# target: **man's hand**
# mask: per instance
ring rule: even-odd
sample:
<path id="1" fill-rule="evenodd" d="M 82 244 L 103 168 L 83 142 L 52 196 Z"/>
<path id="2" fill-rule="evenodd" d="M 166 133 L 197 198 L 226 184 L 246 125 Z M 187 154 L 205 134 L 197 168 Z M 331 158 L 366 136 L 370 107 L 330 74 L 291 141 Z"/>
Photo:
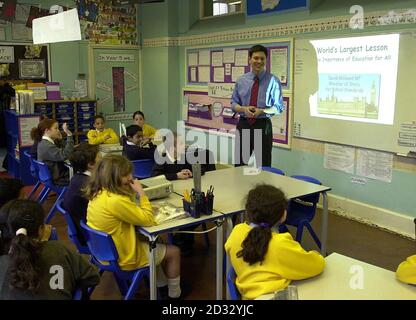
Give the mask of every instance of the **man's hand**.
<path id="1" fill-rule="evenodd" d="M 241 108 L 244 108 L 244 112 L 247 118 L 252 118 L 256 117 L 254 116 L 256 108 L 251 106 L 245 106 Z"/>
<path id="2" fill-rule="evenodd" d="M 111 137 L 112 136 L 108 134 L 103 138 L 106 140 L 110 139 Z"/>
<path id="3" fill-rule="evenodd" d="M 259 116 L 264 113 L 263 109 L 259 108 L 254 108 L 253 113 L 253 117 L 257 118 Z"/>

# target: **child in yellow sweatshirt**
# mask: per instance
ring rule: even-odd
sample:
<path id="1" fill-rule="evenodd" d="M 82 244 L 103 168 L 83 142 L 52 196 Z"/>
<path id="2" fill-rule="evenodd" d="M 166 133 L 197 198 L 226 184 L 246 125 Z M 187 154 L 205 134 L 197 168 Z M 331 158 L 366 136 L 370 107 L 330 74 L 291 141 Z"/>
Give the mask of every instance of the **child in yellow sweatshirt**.
<path id="1" fill-rule="evenodd" d="M 409 257 L 399 265 L 397 269 L 396 274 L 397 279 L 405 283 L 416 285 L 416 255 L 413 255 Z"/>
<path id="2" fill-rule="evenodd" d="M 94 129 L 89 130 L 89 131 L 87 135 L 89 144 L 115 144 L 119 143 L 119 139 L 117 135 L 112 128 L 105 128 L 105 119 L 102 115 L 98 115 L 94 117 Z"/>
<path id="3" fill-rule="evenodd" d="M 122 270 L 133 270 L 148 265 L 149 261 L 148 252 L 148 244 L 139 240 L 135 226 L 150 226 L 155 225 L 151 203 L 145 194 L 139 180 L 132 180 L 133 164 L 123 156 L 110 154 L 103 158 L 94 171 L 86 189 L 86 195 L 89 200 L 87 212 L 87 225 L 94 229 L 105 232 L 111 236 L 114 242 L 119 256 L 118 262 Z M 167 287 L 169 298 L 177 298 L 181 296 L 180 279 L 180 252 L 178 247 L 158 243 L 156 249 L 157 287 Z M 135 201 L 135 195 L 139 196 L 139 205 Z"/>
<path id="4" fill-rule="evenodd" d="M 272 231 L 272 227 L 286 219 L 286 211 L 287 201 L 282 191 L 270 185 L 263 184 L 257 186 L 248 193 L 246 204 L 246 211 L 248 222 L 236 225 L 232 231 L 225 245 L 225 249 L 236 273 L 236 285 L 243 299 L 254 299 L 262 295 L 286 288 L 292 280 L 299 280 L 308 278 L 318 275 L 323 271 L 325 263 L 324 258 L 315 251 L 305 251 L 292 237 L 289 233 L 280 234 Z"/>
<path id="5" fill-rule="evenodd" d="M 155 128 L 145 122 L 145 118 L 144 113 L 140 111 L 136 111 L 133 115 L 133 120 L 134 124 L 135 124 L 142 128 L 143 133 L 143 137 L 149 139 L 149 140 L 154 139 L 155 135 L 157 131 Z"/>

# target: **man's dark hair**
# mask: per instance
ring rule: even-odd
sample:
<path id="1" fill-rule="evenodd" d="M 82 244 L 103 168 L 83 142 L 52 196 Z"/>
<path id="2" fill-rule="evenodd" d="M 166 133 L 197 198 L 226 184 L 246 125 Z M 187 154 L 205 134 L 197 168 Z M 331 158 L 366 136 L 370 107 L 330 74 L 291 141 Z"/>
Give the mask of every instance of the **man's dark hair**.
<path id="1" fill-rule="evenodd" d="M 253 53 L 258 52 L 264 52 L 267 58 L 268 54 L 267 48 L 263 47 L 265 46 L 260 45 L 256 45 L 252 47 L 249 50 L 249 57 L 251 58 L 253 54 Z"/>

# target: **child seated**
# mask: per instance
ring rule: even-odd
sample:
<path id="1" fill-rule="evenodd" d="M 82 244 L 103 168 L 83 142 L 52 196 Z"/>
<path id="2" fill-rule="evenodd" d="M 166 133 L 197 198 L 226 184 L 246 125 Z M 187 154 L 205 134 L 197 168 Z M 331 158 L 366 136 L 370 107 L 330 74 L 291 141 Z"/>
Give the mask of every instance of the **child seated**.
<path id="1" fill-rule="evenodd" d="M 86 190 L 89 201 L 87 212 L 87 224 L 93 229 L 102 231 L 111 235 L 116 247 L 119 256 L 118 263 L 123 270 L 132 270 L 146 266 L 149 262 L 149 253 L 148 244 L 139 239 L 135 226 L 151 226 L 156 225 L 151 204 L 138 180 L 133 180 L 133 167 L 131 161 L 122 156 L 111 154 L 103 158 L 94 171 Z M 173 298 L 179 298 L 181 294 L 180 279 L 180 255 L 177 247 L 169 245 L 157 244 L 156 251 L 156 265 L 160 265 L 157 271 L 158 281 L 158 288 L 168 286 L 168 297 Z M 135 196 L 139 196 L 139 204 L 135 202 Z M 166 271 L 167 281 L 165 276 Z"/>
<path id="2" fill-rule="evenodd" d="M 130 160 L 132 161 L 136 160 L 149 159 L 154 159 L 155 146 L 148 140 L 143 138 L 143 133 L 142 128 L 137 125 L 131 125 L 126 128 L 126 132 L 127 138 L 126 142 L 123 146 L 123 150 L 122 154 Z"/>
<path id="3" fill-rule="evenodd" d="M 37 160 L 45 163 L 48 167 L 51 173 L 54 184 L 64 186 L 69 184 L 69 171 L 65 166 L 64 162 L 73 151 L 73 139 L 71 131 L 70 132 L 66 123 L 61 127 L 68 137 L 65 145 L 57 141 L 62 141 L 62 135 L 58 128 L 58 121 L 51 119 L 45 119 L 39 122 L 38 126 L 32 129 L 31 134 L 37 144 Z"/>
<path id="4" fill-rule="evenodd" d="M 105 118 L 101 115 L 96 115 L 94 118 L 94 123 L 93 125 L 94 129 L 89 130 L 87 135 L 89 144 L 115 144 L 119 143 L 119 139 L 117 135 L 112 128 L 105 128 Z"/>
<path id="5" fill-rule="evenodd" d="M 164 151 L 161 155 L 156 151 L 155 156 L 156 163 L 152 170 L 152 176 L 155 176 L 164 174 L 167 180 L 188 179 L 193 177 L 192 168 L 192 163 L 201 162 L 201 175 L 205 174 L 206 171 L 212 171 L 216 169 L 211 153 L 207 150 L 196 149 L 196 148 L 186 150 L 185 145 L 182 138 L 178 137 L 176 133 L 171 133 L 164 138 Z M 181 233 L 173 235 L 173 243 L 181 248 L 181 253 L 185 256 L 190 255 L 194 242 L 194 235 L 190 233 Z M 193 226 L 180 229 L 182 231 L 193 231 L 198 225 Z"/>
<path id="6" fill-rule="evenodd" d="M 2 241 L 0 241 L 0 255 L 7 254 L 8 247 L 13 237 L 10 233 L 7 227 L 8 215 L 8 211 L 3 209 L 8 202 L 14 200 L 21 199 L 25 199 L 24 186 L 20 180 L 16 179 L 0 178 L 0 234 Z M 44 234 L 38 238 L 43 241 L 49 240 L 51 236 L 52 226 L 45 224 L 42 229 Z"/>
<path id="7" fill-rule="evenodd" d="M 133 115 L 133 120 L 134 124 L 135 124 L 142 128 L 143 134 L 143 138 L 150 141 L 152 139 L 154 139 L 156 131 L 157 131 L 155 128 L 150 125 L 145 123 L 145 118 L 144 113 L 140 111 L 136 111 Z"/>
<path id="8" fill-rule="evenodd" d="M 398 266 L 396 273 L 396 277 L 399 281 L 410 284 L 416 285 L 416 255 L 413 255 L 409 257 Z"/>
<path id="9" fill-rule="evenodd" d="M 39 241 L 39 237 L 42 233 L 44 214 L 42 206 L 32 200 L 13 200 L 4 206 L 8 213 L 7 227 L 13 236 L 7 254 L 0 256 L 0 284 L 0 299 L 72 299 L 74 292 L 78 289 L 84 289 L 98 285 L 100 278 L 97 270 L 80 255 L 71 251 L 58 241 L 49 241 L 43 242 Z"/>
<path id="10" fill-rule="evenodd" d="M 86 221 L 86 217 L 88 204 L 88 200 L 83 191 L 90 179 L 93 170 L 101 159 L 101 154 L 96 145 L 91 145 L 87 143 L 83 143 L 75 148 L 74 152 L 70 155 L 69 159 L 75 175 L 71 179 L 70 184 L 64 197 L 63 206 L 71 217 L 77 229 L 78 241 L 83 245 L 87 245 L 81 229 L 80 224 L 81 221 Z"/>
<path id="11" fill-rule="evenodd" d="M 192 164 L 197 162 L 201 163 L 201 175 L 208 171 L 212 171 L 216 169 L 211 152 L 207 150 L 196 149 L 196 148 L 186 150 L 184 142 L 182 138 L 178 137 L 176 133 L 171 133 L 164 138 L 164 150 L 162 153 L 158 152 L 155 153 L 155 157 L 156 163 L 152 171 L 152 176 L 155 176 L 164 174 L 167 180 L 187 179 L 192 178 Z"/>
<path id="12" fill-rule="evenodd" d="M 280 234 L 272 231 L 272 227 L 285 221 L 287 201 L 282 191 L 270 185 L 258 185 L 248 193 L 245 207 L 248 221 L 235 226 L 230 235 L 225 245 L 225 249 L 236 273 L 236 285 L 243 299 L 254 299 L 262 295 L 286 288 L 292 280 L 300 280 L 318 275 L 323 271 L 325 263 L 324 258 L 315 251 L 305 251 L 299 243 L 295 241 L 289 233 Z"/>

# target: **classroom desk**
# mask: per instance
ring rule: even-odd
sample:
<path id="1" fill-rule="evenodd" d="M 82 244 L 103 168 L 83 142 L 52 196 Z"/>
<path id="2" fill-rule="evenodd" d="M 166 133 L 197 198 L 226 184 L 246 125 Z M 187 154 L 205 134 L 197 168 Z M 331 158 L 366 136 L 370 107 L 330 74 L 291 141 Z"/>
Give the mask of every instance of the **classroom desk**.
<path id="1" fill-rule="evenodd" d="M 327 236 L 328 212 L 327 191 L 332 189 L 322 185 L 318 185 L 285 176 L 263 171 L 255 175 L 245 175 L 246 166 L 242 166 L 206 172 L 202 177 L 201 184 L 202 191 L 206 191 L 210 185 L 214 186 L 214 210 L 226 214 L 230 213 L 235 214 L 245 210 L 244 198 L 253 187 L 257 184 L 263 183 L 270 184 L 283 190 L 288 199 L 319 193 L 323 193 L 322 235 L 321 233 L 321 253 L 326 256 Z M 172 181 L 174 192 L 180 195 L 186 190 L 190 191 L 193 187 L 193 179 L 181 180 Z M 142 183 L 146 184 L 145 179 Z"/>
<path id="2" fill-rule="evenodd" d="M 114 144 L 102 144 L 98 145 L 98 147 L 102 157 L 104 157 L 108 154 L 111 154 L 122 155 L 122 151 L 123 147 L 118 143 Z"/>
<path id="3" fill-rule="evenodd" d="M 150 227 L 137 227 L 138 232 L 148 237 L 149 241 L 150 259 L 149 258 L 150 276 L 150 296 L 151 300 L 157 299 L 156 280 L 155 254 L 154 250 L 158 236 L 162 234 L 171 232 L 178 229 L 206 222 L 217 221 L 219 222 L 216 232 L 216 296 L 217 300 L 222 300 L 223 282 L 223 242 L 224 244 L 222 222 L 226 219 L 230 221 L 232 215 L 226 215 L 214 211 L 212 215 L 204 215 L 197 219 L 190 217 L 173 221 Z M 172 193 L 168 198 L 152 201 L 152 204 L 159 204 L 165 202 L 177 207 L 182 207 L 182 197 Z"/>
<path id="4" fill-rule="evenodd" d="M 326 264 L 324 271 L 322 274 L 310 279 L 299 281 L 293 281 L 292 284 L 297 286 L 299 300 L 416 300 L 416 286 L 405 284 L 398 281 L 395 277 L 395 273 L 379 267 L 336 253 L 333 253 L 325 258 Z M 269 294 L 258 297 L 258 300 L 267 300 L 272 298 L 273 294 Z M 363 281 L 361 287 L 360 276 Z"/>

